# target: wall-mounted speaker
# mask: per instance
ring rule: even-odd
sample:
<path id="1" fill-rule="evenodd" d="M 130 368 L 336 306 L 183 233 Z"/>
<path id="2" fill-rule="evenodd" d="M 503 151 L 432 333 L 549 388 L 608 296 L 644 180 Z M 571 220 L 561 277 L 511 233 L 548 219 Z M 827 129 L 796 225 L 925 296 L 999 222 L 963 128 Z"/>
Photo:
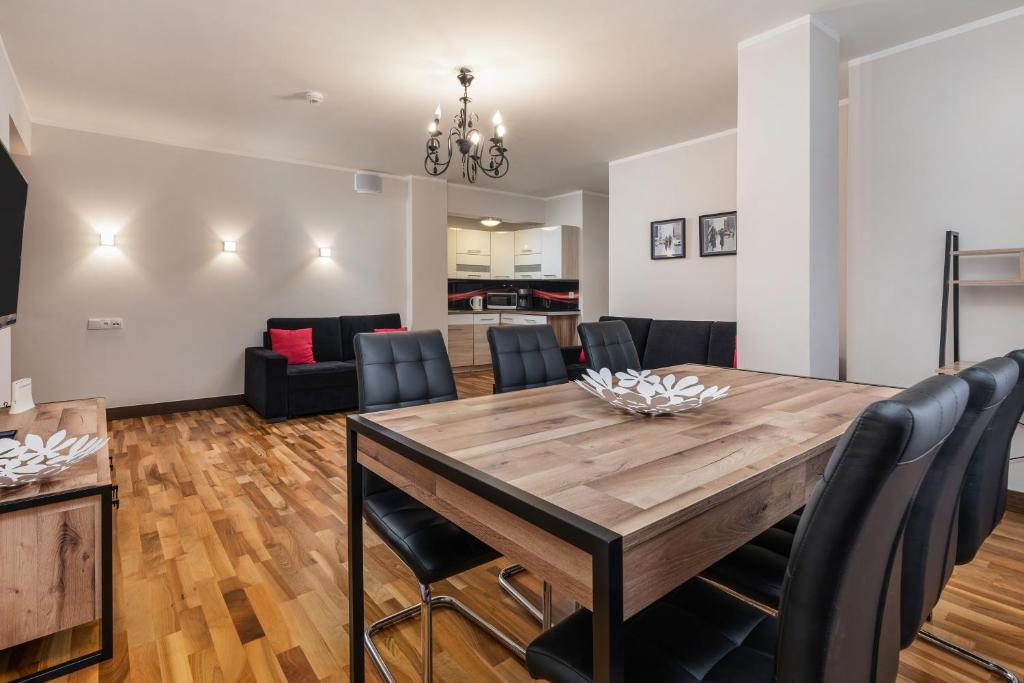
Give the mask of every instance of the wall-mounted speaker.
<path id="1" fill-rule="evenodd" d="M 366 194 L 380 194 L 382 191 L 382 177 L 376 174 L 357 172 L 354 177 L 354 188 L 357 193 Z"/>

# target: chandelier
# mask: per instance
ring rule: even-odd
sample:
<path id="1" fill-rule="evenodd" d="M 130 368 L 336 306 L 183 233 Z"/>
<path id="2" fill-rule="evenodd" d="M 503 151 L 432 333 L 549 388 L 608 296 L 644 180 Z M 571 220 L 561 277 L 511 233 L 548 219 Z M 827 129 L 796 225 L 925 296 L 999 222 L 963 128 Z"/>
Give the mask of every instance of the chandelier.
<path id="1" fill-rule="evenodd" d="M 477 128 L 478 116 L 468 112 L 468 105 L 471 101 L 468 95 L 468 89 L 475 77 L 469 68 L 462 67 L 457 77 L 464 90 L 463 96 L 459 99 L 461 106 L 454 118 L 454 125 L 447 134 L 447 156 L 441 160 L 441 137 L 443 133 L 440 127 L 441 109 L 439 105 L 429 126 L 429 137 L 426 144 L 425 170 L 432 176 L 439 176 L 447 171 L 453 157 L 453 142 L 462 156 L 462 176 L 471 183 L 475 182 L 478 172 L 495 179 L 503 177 L 508 173 L 509 164 L 503 139 L 506 133 L 500 113 L 496 112 L 492 120 L 493 125 L 491 137 L 485 141 L 483 135 Z"/>

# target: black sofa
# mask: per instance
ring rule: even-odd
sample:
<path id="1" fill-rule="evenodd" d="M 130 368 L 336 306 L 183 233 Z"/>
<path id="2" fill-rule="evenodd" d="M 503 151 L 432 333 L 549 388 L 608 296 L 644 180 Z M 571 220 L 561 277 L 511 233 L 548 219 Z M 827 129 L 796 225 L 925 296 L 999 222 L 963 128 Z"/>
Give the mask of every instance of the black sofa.
<path id="1" fill-rule="evenodd" d="M 733 367 L 735 354 L 737 327 L 735 322 L 713 321 L 656 320 L 648 318 L 601 316 L 599 321 L 620 320 L 626 324 L 635 345 L 643 369 L 652 369 L 688 363 L 709 365 L 721 367 Z M 562 349 L 570 379 L 578 378 L 584 371 L 587 365 L 579 362 L 580 346 Z"/>
<path id="2" fill-rule="evenodd" d="M 246 403 L 269 422 L 275 422 L 302 415 L 341 410 L 352 410 L 358 408 L 354 344 L 354 335 L 383 328 L 398 328 L 402 326 L 400 314 L 388 314 L 311 318 L 268 318 L 262 346 L 245 348 L 244 392 Z M 270 350 L 269 331 L 273 329 L 312 329 L 314 364 L 288 365 L 285 356 Z"/>

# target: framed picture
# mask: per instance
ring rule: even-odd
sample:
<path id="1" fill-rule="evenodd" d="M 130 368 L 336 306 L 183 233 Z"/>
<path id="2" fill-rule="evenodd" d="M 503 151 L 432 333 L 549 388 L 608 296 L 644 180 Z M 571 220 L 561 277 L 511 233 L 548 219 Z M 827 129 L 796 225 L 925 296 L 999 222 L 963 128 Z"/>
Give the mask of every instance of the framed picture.
<path id="1" fill-rule="evenodd" d="M 710 256 L 737 255 L 737 216 L 736 211 L 721 213 L 700 216 L 698 233 L 701 257 Z"/>
<path id="2" fill-rule="evenodd" d="M 651 259 L 668 259 L 685 257 L 685 217 L 667 220 L 651 222 Z"/>

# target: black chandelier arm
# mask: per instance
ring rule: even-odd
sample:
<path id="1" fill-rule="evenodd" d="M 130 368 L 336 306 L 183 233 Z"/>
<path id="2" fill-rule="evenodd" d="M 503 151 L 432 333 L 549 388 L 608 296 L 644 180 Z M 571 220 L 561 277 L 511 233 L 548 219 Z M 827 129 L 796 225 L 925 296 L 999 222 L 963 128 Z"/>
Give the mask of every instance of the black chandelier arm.
<path id="1" fill-rule="evenodd" d="M 447 142 L 447 158 L 442 162 L 439 154 L 440 146 L 439 135 L 430 136 L 426 144 L 427 154 L 424 161 L 424 167 L 427 173 L 434 176 L 439 176 L 446 172 L 450 165 L 453 156 L 452 143 L 452 135 L 449 135 Z"/>

